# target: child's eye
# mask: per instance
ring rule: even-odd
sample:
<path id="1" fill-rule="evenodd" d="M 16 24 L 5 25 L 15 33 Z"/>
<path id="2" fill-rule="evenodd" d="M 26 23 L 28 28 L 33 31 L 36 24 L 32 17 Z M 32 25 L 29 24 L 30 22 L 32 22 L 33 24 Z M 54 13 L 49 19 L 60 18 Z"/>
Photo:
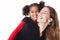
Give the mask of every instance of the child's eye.
<path id="1" fill-rule="evenodd" d="M 31 13 L 34 13 L 32 10 Z"/>
<path id="2" fill-rule="evenodd" d="M 32 13 L 34 13 L 33 10 Z"/>

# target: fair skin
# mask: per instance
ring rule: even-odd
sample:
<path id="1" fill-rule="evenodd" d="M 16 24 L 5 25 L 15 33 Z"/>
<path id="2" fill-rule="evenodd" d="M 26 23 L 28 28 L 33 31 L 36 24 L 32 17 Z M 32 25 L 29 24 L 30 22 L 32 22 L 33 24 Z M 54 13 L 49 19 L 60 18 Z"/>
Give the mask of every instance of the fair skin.
<path id="1" fill-rule="evenodd" d="M 50 12 L 49 8 L 45 7 L 39 12 L 37 20 L 40 32 L 40 36 L 42 36 L 42 33 L 50 22 L 52 21 L 52 18 L 50 18 Z"/>
<path id="2" fill-rule="evenodd" d="M 30 8 L 29 15 L 30 16 L 32 20 L 36 21 L 37 20 L 38 8 L 38 7 L 34 5 L 35 6 L 31 6 Z"/>

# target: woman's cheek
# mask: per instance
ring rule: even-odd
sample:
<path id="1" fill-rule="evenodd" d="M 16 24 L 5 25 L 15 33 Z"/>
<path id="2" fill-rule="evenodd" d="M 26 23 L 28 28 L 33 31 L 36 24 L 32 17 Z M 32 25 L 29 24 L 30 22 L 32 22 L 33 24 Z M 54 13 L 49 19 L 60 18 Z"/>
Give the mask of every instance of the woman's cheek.
<path id="1" fill-rule="evenodd" d="M 48 19 L 48 15 L 43 15 L 43 20 L 45 23 Z"/>
<path id="2" fill-rule="evenodd" d="M 37 22 L 40 22 L 41 21 L 40 16 L 37 16 Z"/>
<path id="3" fill-rule="evenodd" d="M 37 22 L 45 23 L 47 20 L 47 16 L 45 15 L 40 15 L 40 13 L 37 17 Z"/>

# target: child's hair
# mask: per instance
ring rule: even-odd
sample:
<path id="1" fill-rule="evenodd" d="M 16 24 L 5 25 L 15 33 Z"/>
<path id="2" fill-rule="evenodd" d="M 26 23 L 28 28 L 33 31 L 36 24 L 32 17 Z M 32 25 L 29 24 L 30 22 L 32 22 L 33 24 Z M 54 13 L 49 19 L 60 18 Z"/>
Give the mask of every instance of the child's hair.
<path id="1" fill-rule="evenodd" d="M 39 11 L 45 6 L 45 2 L 44 1 L 40 1 L 39 6 Z"/>
<path id="2" fill-rule="evenodd" d="M 33 6 L 37 6 L 38 8 L 38 4 L 36 3 L 32 3 L 34 4 L 24 6 L 23 11 L 23 15 L 27 16 L 31 7 Z"/>
<path id="3" fill-rule="evenodd" d="M 28 15 L 29 10 L 29 6 L 27 4 L 26 7 L 25 5 L 23 9 L 22 12 L 23 10 L 23 15 L 26 15 L 24 16 Z"/>
<path id="4" fill-rule="evenodd" d="M 34 4 L 24 6 L 22 12 L 23 10 L 23 15 L 27 16 L 29 12 L 31 7 L 33 6 L 37 6 L 39 11 L 44 7 L 44 2 L 42 0 L 39 4 L 37 3 L 32 3 Z"/>

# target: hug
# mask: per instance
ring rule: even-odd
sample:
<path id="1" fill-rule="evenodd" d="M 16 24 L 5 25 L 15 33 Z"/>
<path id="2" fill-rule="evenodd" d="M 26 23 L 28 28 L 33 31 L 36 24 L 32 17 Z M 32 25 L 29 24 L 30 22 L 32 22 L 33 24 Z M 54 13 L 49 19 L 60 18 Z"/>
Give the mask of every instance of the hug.
<path id="1" fill-rule="evenodd" d="M 59 22 L 58 17 L 56 11 L 53 7 L 49 6 L 45 6 L 45 2 L 41 1 L 38 5 L 38 3 L 35 3 L 28 5 L 25 6 L 22 11 L 23 11 L 23 15 L 25 16 L 22 20 L 21 22 L 17 27 L 12 33 L 8 39 L 9 40 L 59 40 Z"/>

